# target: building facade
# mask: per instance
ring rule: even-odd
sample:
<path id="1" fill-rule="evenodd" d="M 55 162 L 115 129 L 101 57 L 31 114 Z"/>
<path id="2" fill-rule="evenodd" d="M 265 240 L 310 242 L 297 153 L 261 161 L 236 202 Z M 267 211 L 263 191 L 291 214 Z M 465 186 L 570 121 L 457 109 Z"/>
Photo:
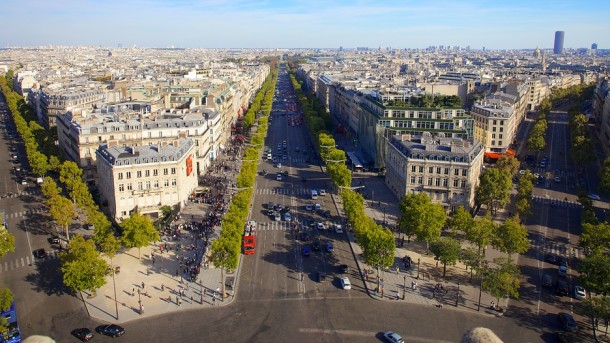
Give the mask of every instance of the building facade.
<path id="1" fill-rule="evenodd" d="M 518 126 L 516 113 L 514 105 L 501 99 L 488 98 L 477 102 L 472 106 L 471 113 L 475 122 L 474 138 L 482 143 L 485 151 L 494 153 L 503 154 L 509 149 L 515 138 Z"/>
<path id="2" fill-rule="evenodd" d="M 385 181 L 390 190 L 401 200 L 408 194 L 425 192 L 429 195 L 433 202 L 442 204 L 446 209 L 452 211 L 461 206 L 468 208 L 474 207 L 475 195 L 475 189 L 478 184 L 483 164 L 483 147 L 479 141 L 454 138 L 435 138 L 428 134 L 423 136 L 397 135 L 391 138 L 388 143 Z"/>
<path id="3" fill-rule="evenodd" d="M 97 158 L 97 169 L 99 188 L 102 204 L 107 205 L 108 212 L 114 219 L 119 221 L 130 216 L 130 211 L 136 211 L 140 213 L 155 216 L 161 213 L 161 206 L 168 206 L 183 205 L 198 185 L 198 178 L 193 168 L 195 143 L 191 138 L 179 138 L 170 142 L 164 141 L 155 145 L 133 146 L 121 147 L 116 140 L 110 141 L 106 144 L 100 145 L 96 152 Z"/>

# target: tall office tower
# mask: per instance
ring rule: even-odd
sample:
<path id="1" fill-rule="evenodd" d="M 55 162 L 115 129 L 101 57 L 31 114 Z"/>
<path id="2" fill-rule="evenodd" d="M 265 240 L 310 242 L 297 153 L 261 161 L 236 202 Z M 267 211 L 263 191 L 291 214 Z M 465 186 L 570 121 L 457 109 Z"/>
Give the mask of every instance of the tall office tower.
<path id="1" fill-rule="evenodd" d="M 554 47 L 554 51 L 553 49 L 554 54 L 563 54 L 564 50 L 563 46 L 564 44 L 564 40 L 565 32 L 563 31 L 556 31 L 555 34 Z"/>

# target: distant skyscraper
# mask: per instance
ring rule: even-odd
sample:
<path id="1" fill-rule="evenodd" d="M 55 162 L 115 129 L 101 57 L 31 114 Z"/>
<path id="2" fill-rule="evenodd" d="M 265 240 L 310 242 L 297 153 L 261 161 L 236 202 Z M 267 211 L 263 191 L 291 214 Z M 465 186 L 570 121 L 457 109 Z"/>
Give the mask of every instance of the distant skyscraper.
<path id="1" fill-rule="evenodd" d="M 598 46 L 598 44 L 596 43 L 594 43 L 591 45 L 591 49 L 596 50 L 597 50 Z"/>
<path id="2" fill-rule="evenodd" d="M 564 40 L 565 32 L 563 31 L 556 31 L 555 34 L 554 47 L 554 51 L 553 49 L 554 54 L 563 54 L 564 50 L 563 45 L 564 47 Z"/>

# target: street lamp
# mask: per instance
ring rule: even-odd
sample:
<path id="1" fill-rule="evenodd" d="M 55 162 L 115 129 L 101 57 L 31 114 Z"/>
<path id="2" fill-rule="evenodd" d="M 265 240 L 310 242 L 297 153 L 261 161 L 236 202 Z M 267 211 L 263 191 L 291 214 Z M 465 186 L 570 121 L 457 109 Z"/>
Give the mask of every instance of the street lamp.
<path id="1" fill-rule="evenodd" d="M 405 274 L 403 277 L 403 294 L 402 299 L 405 300 L 406 288 L 406 281 L 407 277 Z"/>
<path id="2" fill-rule="evenodd" d="M 458 303 L 460 295 L 460 282 L 458 282 L 458 286 L 456 296 L 456 301 L 455 305 L 457 308 L 458 304 Z"/>
<path id="3" fill-rule="evenodd" d="M 113 282 L 114 297 L 115 303 L 116 318 L 117 320 L 119 319 L 118 306 L 118 302 L 116 290 L 115 276 L 116 272 L 116 268 L 115 268 L 112 266 L 111 266 Z"/>
<path id="4" fill-rule="evenodd" d="M 420 267 L 420 258 L 418 258 L 417 271 L 417 275 L 416 279 L 418 279 L 419 281 Z"/>
<path id="5" fill-rule="evenodd" d="M 479 293 L 478 304 L 477 311 L 480 311 L 481 302 L 482 286 L 483 281 L 484 277 L 485 276 L 481 275 L 480 286 Z"/>

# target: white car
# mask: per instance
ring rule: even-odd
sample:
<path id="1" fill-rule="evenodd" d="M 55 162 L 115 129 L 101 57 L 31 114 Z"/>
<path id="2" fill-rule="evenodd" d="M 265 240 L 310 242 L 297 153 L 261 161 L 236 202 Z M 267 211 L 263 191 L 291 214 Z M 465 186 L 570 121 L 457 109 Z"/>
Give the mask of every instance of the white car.
<path id="1" fill-rule="evenodd" d="M 282 181 L 282 176 L 279 172 L 276 177 L 277 182 L 278 181 Z"/>
<path id="2" fill-rule="evenodd" d="M 394 332 L 384 332 L 383 335 L 384 339 L 388 342 L 395 343 L 404 343 L 404 339 L 401 336 Z"/>
<path id="3" fill-rule="evenodd" d="M 351 289 L 351 285 L 350 281 L 348 277 L 342 277 L 340 280 L 342 288 L 342 289 L 346 290 L 350 290 Z"/>
<path id="4" fill-rule="evenodd" d="M 326 195 L 326 193 L 325 189 L 320 189 L 319 192 L 320 195 L 322 196 Z"/>
<path id="5" fill-rule="evenodd" d="M 342 226 L 338 224 L 336 226 L 335 224 L 335 229 L 336 233 L 340 234 L 344 232 Z"/>
<path id="6" fill-rule="evenodd" d="M 601 200 L 600 196 L 596 194 L 588 194 L 588 198 L 594 200 L 599 200 L 597 201 Z"/>
<path id="7" fill-rule="evenodd" d="M 574 289 L 574 295 L 576 299 L 583 300 L 586 298 L 586 293 L 585 289 L 581 286 L 575 286 Z"/>
<path id="8" fill-rule="evenodd" d="M 286 212 L 284 215 L 285 219 L 285 221 L 290 222 L 291 222 L 292 218 L 290 212 Z"/>
<path id="9" fill-rule="evenodd" d="M 315 210 L 317 211 L 321 209 L 321 205 L 318 203 L 316 203 L 315 206 Z"/>
<path id="10" fill-rule="evenodd" d="M 325 226 L 322 222 L 318 222 L 317 225 L 317 229 L 320 230 L 325 230 Z"/>
<path id="11" fill-rule="evenodd" d="M 308 211 L 312 211 L 313 209 L 313 205 L 310 203 L 309 203 L 305 205 L 305 209 Z"/>

